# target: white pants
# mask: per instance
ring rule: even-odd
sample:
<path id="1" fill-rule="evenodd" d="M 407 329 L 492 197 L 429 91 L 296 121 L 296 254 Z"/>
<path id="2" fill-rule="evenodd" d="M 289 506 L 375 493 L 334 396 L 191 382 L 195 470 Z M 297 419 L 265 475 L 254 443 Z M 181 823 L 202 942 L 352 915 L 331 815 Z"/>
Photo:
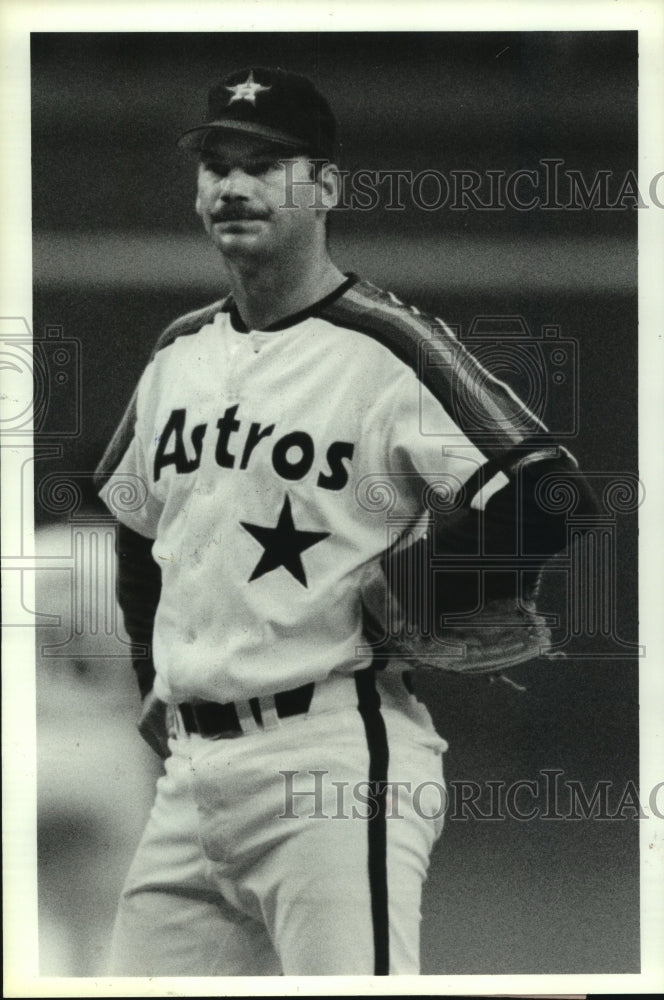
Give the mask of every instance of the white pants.
<path id="1" fill-rule="evenodd" d="M 447 745 L 435 732 L 426 710 L 404 691 L 382 695 L 382 707 L 359 711 L 353 678 L 337 679 L 327 700 L 318 687 L 308 715 L 283 719 L 271 728 L 230 739 L 211 740 L 185 734 L 171 740 L 165 775 L 158 780 L 155 804 L 123 890 L 112 943 L 110 975 L 164 976 L 345 975 L 418 973 L 420 901 L 431 849 L 443 826 L 442 753 Z"/>

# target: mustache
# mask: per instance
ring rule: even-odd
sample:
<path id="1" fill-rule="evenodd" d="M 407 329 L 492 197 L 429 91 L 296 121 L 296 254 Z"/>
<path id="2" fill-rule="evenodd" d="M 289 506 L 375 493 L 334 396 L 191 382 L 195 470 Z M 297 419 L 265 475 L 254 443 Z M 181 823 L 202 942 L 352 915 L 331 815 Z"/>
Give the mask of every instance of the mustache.
<path id="1" fill-rule="evenodd" d="M 268 213 L 253 210 L 241 204 L 232 203 L 222 207 L 218 211 L 211 213 L 211 217 L 212 221 L 217 223 L 234 221 L 249 220 L 264 220 L 268 218 Z"/>

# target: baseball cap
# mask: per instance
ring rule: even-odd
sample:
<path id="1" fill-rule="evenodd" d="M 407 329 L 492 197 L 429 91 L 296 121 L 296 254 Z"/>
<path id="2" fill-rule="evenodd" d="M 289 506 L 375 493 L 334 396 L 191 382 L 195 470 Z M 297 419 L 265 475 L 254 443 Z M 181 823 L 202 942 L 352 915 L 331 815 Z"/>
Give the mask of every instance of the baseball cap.
<path id="1" fill-rule="evenodd" d="M 334 159 L 336 131 L 336 121 L 327 101 L 307 77 L 278 68 L 248 67 L 232 73 L 211 88 L 208 101 L 209 117 L 207 121 L 185 131 L 178 140 L 178 145 L 184 149 L 200 152 L 227 133 L 254 135 L 268 139 L 279 145 L 305 151 L 310 155 L 323 159 Z"/>

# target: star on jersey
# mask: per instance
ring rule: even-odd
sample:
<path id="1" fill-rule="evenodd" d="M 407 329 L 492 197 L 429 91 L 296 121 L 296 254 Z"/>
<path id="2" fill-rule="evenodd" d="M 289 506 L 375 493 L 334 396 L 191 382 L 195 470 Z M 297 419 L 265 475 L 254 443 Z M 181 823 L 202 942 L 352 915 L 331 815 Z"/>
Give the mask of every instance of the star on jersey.
<path id="1" fill-rule="evenodd" d="M 244 83 L 232 86 L 226 86 L 226 88 L 232 95 L 228 102 L 228 106 L 235 101 L 242 100 L 248 101 L 255 105 L 256 103 L 256 95 L 261 92 L 271 90 L 271 86 L 264 86 L 254 81 L 253 69 Z"/>
<path id="2" fill-rule="evenodd" d="M 264 551 L 249 580 L 251 582 L 265 574 L 282 566 L 290 572 L 293 577 L 306 588 L 308 584 L 301 558 L 301 553 L 329 536 L 329 532 L 298 531 L 295 527 L 292 516 L 290 498 L 286 496 L 276 527 L 272 528 L 241 522 L 242 527 L 252 535 L 263 547 Z"/>

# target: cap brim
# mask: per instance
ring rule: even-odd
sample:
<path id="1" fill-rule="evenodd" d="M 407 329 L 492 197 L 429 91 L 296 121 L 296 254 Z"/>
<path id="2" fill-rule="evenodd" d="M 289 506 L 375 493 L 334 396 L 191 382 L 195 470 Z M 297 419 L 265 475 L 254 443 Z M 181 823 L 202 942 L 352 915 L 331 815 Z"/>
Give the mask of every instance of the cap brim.
<path id="1" fill-rule="evenodd" d="M 246 135 L 253 135 L 268 139 L 278 144 L 293 148 L 301 148 L 304 144 L 302 140 L 288 134 L 264 125 L 257 123 L 242 121 L 229 120 L 209 122 L 188 130 L 179 137 L 177 144 L 181 149 L 190 151 L 199 152 L 204 148 L 207 139 L 226 133 Z"/>

